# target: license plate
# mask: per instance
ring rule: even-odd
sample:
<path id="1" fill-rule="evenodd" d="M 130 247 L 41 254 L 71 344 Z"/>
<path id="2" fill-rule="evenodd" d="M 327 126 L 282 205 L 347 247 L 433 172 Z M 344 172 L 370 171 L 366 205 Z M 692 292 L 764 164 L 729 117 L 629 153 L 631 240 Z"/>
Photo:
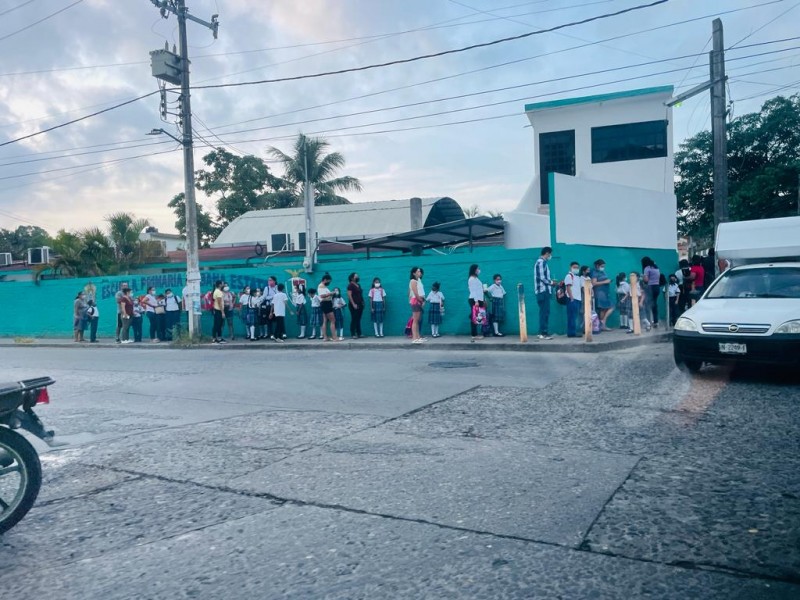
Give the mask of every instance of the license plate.
<path id="1" fill-rule="evenodd" d="M 723 354 L 737 354 L 742 355 L 747 353 L 747 348 L 746 344 L 732 343 L 719 343 L 719 352 Z"/>

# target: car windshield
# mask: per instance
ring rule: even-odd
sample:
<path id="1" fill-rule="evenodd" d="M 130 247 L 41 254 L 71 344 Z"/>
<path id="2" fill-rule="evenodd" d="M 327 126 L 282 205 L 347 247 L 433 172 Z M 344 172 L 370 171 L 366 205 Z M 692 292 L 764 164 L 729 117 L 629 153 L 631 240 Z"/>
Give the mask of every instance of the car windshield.
<path id="1" fill-rule="evenodd" d="M 800 299 L 800 268 L 788 267 L 766 267 L 729 271 L 717 280 L 706 296 L 707 299 L 749 298 L 789 298 Z"/>

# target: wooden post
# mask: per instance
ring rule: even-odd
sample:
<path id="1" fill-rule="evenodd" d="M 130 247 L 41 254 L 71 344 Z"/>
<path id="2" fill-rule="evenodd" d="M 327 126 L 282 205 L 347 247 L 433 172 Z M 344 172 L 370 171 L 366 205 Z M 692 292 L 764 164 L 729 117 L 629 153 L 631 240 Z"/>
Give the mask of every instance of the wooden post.
<path id="1" fill-rule="evenodd" d="M 526 318 L 526 314 L 524 290 L 523 284 L 519 283 L 517 286 L 518 297 L 519 319 L 520 343 L 527 343 L 528 339 Z"/>
<path id="2" fill-rule="evenodd" d="M 633 324 L 633 331 L 634 335 L 641 335 L 641 325 L 639 311 L 639 296 L 638 277 L 634 272 L 630 276 L 631 296 Z"/>
<path id="3" fill-rule="evenodd" d="M 583 289 L 584 319 L 584 342 L 593 342 L 592 323 L 592 288 L 591 279 L 585 278 L 583 284 Z"/>

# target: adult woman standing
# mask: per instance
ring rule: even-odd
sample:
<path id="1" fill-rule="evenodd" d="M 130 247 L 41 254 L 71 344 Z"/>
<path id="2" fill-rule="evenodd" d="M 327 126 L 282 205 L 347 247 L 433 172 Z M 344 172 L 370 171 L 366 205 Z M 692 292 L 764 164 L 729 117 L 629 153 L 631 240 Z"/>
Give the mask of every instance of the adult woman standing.
<path id="1" fill-rule="evenodd" d="M 652 318 L 653 328 L 658 328 L 658 301 L 661 290 L 661 283 L 660 285 L 661 274 L 660 270 L 654 261 L 648 257 L 642 259 L 643 265 L 647 260 L 647 264 L 643 268 L 643 278 L 649 293 L 650 307 L 652 314 Z"/>
<path id="2" fill-rule="evenodd" d="M 320 283 L 317 288 L 317 294 L 320 300 L 320 306 L 323 317 L 321 329 L 321 335 L 325 341 L 332 341 L 336 340 L 335 319 L 333 304 L 333 293 L 329 288 L 332 278 L 330 274 L 325 273 L 322 278 Z M 326 332 L 326 325 L 329 325 L 330 333 L 330 338 Z"/>
<path id="3" fill-rule="evenodd" d="M 352 338 L 355 339 L 362 337 L 361 324 L 361 319 L 365 305 L 362 288 L 359 284 L 359 275 L 354 272 L 349 275 L 348 279 L 349 283 L 347 288 L 348 304 L 351 316 L 350 330 Z"/>
<path id="4" fill-rule="evenodd" d="M 614 303 L 611 298 L 611 280 L 605 272 L 606 263 L 603 259 L 599 259 L 594 262 L 594 268 L 590 274 L 593 288 L 595 303 L 595 308 L 601 322 L 600 326 L 602 330 L 608 330 L 607 323 L 608 318 L 614 311 Z"/>
<path id="5" fill-rule="evenodd" d="M 121 320 L 122 324 L 121 333 L 121 344 L 128 344 L 132 342 L 129 337 L 129 333 L 134 311 L 134 301 L 131 295 L 131 290 L 128 288 L 124 288 L 120 303 L 121 309 Z"/>
<path id="6" fill-rule="evenodd" d="M 157 334 L 158 325 L 156 315 L 156 308 L 158 305 L 158 301 L 156 297 L 156 291 L 154 287 L 150 287 L 147 291 L 147 295 L 145 297 L 145 304 L 146 314 L 149 325 L 149 333 L 151 342 L 155 343 L 159 341 Z"/>
<path id="7" fill-rule="evenodd" d="M 479 279 L 480 272 L 479 265 L 473 263 L 469 268 L 468 286 L 469 294 L 468 302 L 470 307 L 470 312 L 469 317 L 470 321 L 471 337 L 472 341 L 483 339 L 482 329 L 478 332 L 478 324 L 473 317 L 473 312 L 476 305 L 480 308 L 485 308 L 483 283 Z"/>
<path id="8" fill-rule="evenodd" d="M 409 298 L 412 314 L 412 343 L 419 344 L 424 342 L 424 338 L 420 336 L 420 324 L 425 298 L 425 292 L 421 280 L 424 273 L 423 269 L 416 267 L 412 267 L 410 274 L 409 291 Z"/>

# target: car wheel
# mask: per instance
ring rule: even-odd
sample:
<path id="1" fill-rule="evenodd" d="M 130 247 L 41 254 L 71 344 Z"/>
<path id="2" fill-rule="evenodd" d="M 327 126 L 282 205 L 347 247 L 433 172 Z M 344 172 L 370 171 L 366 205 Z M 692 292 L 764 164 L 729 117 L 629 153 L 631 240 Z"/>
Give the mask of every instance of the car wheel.
<path id="1" fill-rule="evenodd" d="M 687 371 L 691 373 L 698 373 L 701 369 L 703 365 L 703 361 L 699 360 L 690 359 L 686 359 L 676 353 L 674 356 L 675 364 L 679 369 Z"/>

